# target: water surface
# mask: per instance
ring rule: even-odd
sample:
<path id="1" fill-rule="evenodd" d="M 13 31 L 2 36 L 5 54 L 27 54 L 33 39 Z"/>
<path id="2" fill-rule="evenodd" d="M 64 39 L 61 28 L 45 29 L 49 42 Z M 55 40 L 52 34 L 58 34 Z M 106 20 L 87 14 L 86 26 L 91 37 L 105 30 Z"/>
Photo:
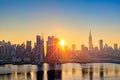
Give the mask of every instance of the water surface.
<path id="1" fill-rule="evenodd" d="M 120 80 L 120 64 L 106 63 L 93 63 L 85 64 L 69 63 L 63 64 L 49 65 L 45 63 L 46 64 L 38 65 L 40 66 L 28 64 L 22 65 L 15 65 L 9 64 L 0 66 L 0 80 Z"/>

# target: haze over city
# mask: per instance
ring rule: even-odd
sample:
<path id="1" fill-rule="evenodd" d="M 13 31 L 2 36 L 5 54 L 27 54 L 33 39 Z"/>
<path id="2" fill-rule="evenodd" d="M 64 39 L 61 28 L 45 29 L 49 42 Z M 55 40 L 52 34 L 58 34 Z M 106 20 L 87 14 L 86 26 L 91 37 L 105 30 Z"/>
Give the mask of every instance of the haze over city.
<path id="1" fill-rule="evenodd" d="M 1 0 L 0 3 L 0 40 L 3 40 L 10 41 L 13 43 L 26 43 L 26 40 L 32 40 L 33 44 L 34 44 L 36 35 L 41 35 L 43 32 L 45 41 L 47 41 L 47 37 L 50 35 L 53 35 L 60 38 L 60 39 L 64 39 L 66 43 L 70 48 L 72 44 L 76 44 L 78 49 L 80 49 L 81 44 L 86 44 L 84 45 L 88 46 L 88 39 L 90 28 L 92 32 L 93 44 L 98 47 L 98 40 L 103 39 L 104 43 L 108 43 L 111 47 L 112 45 L 113 47 L 114 43 L 120 44 L 120 31 L 119 33 L 120 27 L 120 1 L 118 0 L 78 0 L 68 0 L 70 1 L 64 0 L 22 0 L 18 1 L 14 0 Z"/>

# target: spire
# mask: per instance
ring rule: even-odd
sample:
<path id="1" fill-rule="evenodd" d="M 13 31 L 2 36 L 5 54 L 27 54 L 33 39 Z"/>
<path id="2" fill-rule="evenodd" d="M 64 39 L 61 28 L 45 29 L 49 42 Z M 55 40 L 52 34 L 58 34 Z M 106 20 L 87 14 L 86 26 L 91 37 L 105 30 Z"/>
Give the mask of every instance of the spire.
<path id="1" fill-rule="evenodd" d="M 89 37 L 91 37 L 91 30 L 90 28 Z"/>
<path id="2" fill-rule="evenodd" d="M 92 37 L 91 30 L 90 28 L 89 37 L 89 49 L 92 50 L 93 46 L 92 41 Z"/>

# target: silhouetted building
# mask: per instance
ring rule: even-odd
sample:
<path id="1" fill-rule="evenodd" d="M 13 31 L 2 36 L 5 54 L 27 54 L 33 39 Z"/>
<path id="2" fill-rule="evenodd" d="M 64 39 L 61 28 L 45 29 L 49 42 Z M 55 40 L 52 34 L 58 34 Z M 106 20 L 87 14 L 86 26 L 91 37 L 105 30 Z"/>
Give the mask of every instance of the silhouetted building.
<path id="1" fill-rule="evenodd" d="M 16 62 L 16 45 L 14 45 L 16 44 L 12 45 L 12 50 L 11 54 L 12 58 L 12 62 Z"/>
<path id="2" fill-rule="evenodd" d="M 3 41 L 2 43 L 2 47 L 0 48 L 2 48 L 1 52 L 2 50 L 2 56 L 3 54 L 4 61 L 9 62 L 11 61 L 11 42 L 7 42 Z"/>
<path id="3" fill-rule="evenodd" d="M 88 48 L 84 45 L 81 45 L 81 50 L 83 53 L 87 53 L 88 52 Z"/>
<path id="4" fill-rule="evenodd" d="M 31 56 L 32 52 L 31 54 L 32 50 L 31 41 L 27 41 L 26 44 L 26 48 L 24 60 L 26 62 L 30 62 L 31 60 Z"/>
<path id="5" fill-rule="evenodd" d="M 36 37 L 36 42 L 37 44 L 35 45 L 39 46 L 41 42 L 41 38 L 38 34 Z"/>
<path id="6" fill-rule="evenodd" d="M 118 50 L 118 44 L 115 43 L 114 46 L 114 50 Z"/>
<path id="7" fill-rule="evenodd" d="M 27 51 L 30 55 L 32 47 L 31 45 L 31 41 L 27 41 L 26 44 L 26 53 Z"/>
<path id="8" fill-rule="evenodd" d="M 43 38 L 41 39 L 42 38 L 38 35 L 37 34 L 36 39 L 35 49 L 36 51 L 36 60 L 40 62 L 44 62 L 44 42 Z"/>
<path id="9" fill-rule="evenodd" d="M 74 43 L 72 46 L 72 51 L 75 51 L 76 49 L 76 45 Z"/>
<path id="10" fill-rule="evenodd" d="M 99 40 L 99 46 L 100 50 L 103 50 L 103 40 Z"/>
<path id="11" fill-rule="evenodd" d="M 92 50 L 93 49 L 92 38 L 91 31 L 90 29 L 89 38 L 89 50 Z"/>
<path id="12" fill-rule="evenodd" d="M 24 43 L 22 44 L 18 44 L 17 47 L 15 44 L 15 46 L 13 46 L 12 54 L 15 59 L 16 57 L 16 62 L 20 62 L 24 60 L 25 62 L 26 60 L 24 59 L 29 58 L 30 59 L 31 52 L 30 54 L 28 47 L 26 51 L 25 46 L 25 44 Z M 13 51 L 15 50 L 16 52 Z M 13 60 L 15 60 L 14 58 Z M 16 49 L 15 47 L 16 46 Z"/>
<path id="13" fill-rule="evenodd" d="M 120 50 L 119 48 L 118 50 L 118 44 L 116 43 L 115 42 L 114 47 L 108 46 L 106 43 L 104 47 L 103 46 L 103 40 L 99 40 L 99 47 L 97 47 L 97 46 L 93 48 L 92 39 L 91 31 L 90 30 L 89 37 L 89 47 L 84 46 L 86 45 L 81 45 L 81 50 L 82 51 L 76 50 L 76 46 L 74 43 L 72 46 L 72 50 L 68 49 L 66 45 L 60 45 L 60 40 L 57 38 L 53 36 L 48 36 L 48 39 L 46 45 L 46 62 L 54 63 L 61 62 L 59 63 L 70 62 L 91 62 L 93 61 L 94 63 L 94 58 L 96 58 L 95 61 L 98 57 L 99 58 L 98 61 L 106 61 L 106 62 L 110 60 L 111 59 L 116 60 L 116 61 L 120 59 L 120 54 L 119 56 Z M 13 61 L 14 62 L 23 62 L 23 61 L 27 62 L 38 63 L 43 63 L 44 61 L 44 41 L 42 37 L 38 35 L 36 37 L 36 41 L 33 48 L 32 49 L 31 42 L 32 41 L 26 41 L 26 46 L 23 42 L 23 44 L 11 44 L 11 42 L 0 41 L 0 61 L 9 62 Z M 91 54 L 88 54 L 89 53 Z"/>
<path id="14" fill-rule="evenodd" d="M 0 58 L 3 60 L 5 60 L 5 44 L 4 40 L 0 42 Z"/>
<path id="15" fill-rule="evenodd" d="M 6 50 L 7 48 L 6 53 L 7 51 L 6 55 L 8 60 L 11 61 L 11 54 L 12 50 L 11 43 L 10 41 L 8 42 L 6 48 L 7 46 Z"/>
<path id="16" fill-rule="evenodd" d="M 107 49 L 108 48 L 108 44 L 106 42 L 104 48 Z"/>
<path id="17" fill-rule="evenodd" d="M 59 46 L 59 39 L 54 37 L 55 36 L 48 36 L 47 47 L 46 60 L 48 62 L 54 62 L 58 60 L 60 56 L 59 51 L 60 51 Z"/>

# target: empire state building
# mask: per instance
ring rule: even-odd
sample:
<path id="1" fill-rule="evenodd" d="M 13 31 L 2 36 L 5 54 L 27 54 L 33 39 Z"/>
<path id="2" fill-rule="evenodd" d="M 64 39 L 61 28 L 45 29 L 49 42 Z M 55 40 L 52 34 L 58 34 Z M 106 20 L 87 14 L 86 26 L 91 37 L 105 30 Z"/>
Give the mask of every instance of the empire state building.
<path id="1" fill-rule="evenodd" d="M 92 38 L 91 31 L 90 29 L 89 38 L 89 50 L 92 50 L 93 49 Z"/>

